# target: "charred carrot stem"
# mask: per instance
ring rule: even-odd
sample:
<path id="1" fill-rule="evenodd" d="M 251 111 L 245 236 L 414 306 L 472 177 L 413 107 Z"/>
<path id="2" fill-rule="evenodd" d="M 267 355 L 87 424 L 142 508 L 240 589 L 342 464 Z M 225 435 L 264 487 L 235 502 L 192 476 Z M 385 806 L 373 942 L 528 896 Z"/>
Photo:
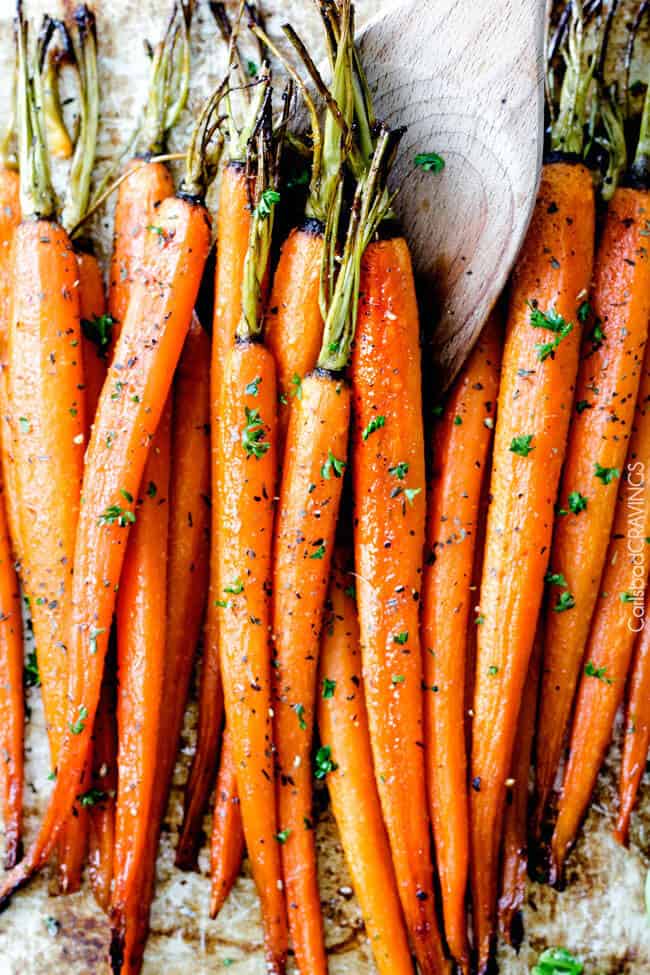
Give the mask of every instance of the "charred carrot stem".
<path id="1" fill-rule="evenodd" d="M 235 882 L 240 869 L 244 853 L 245 843 L 237 785 L 236 767 L 233 744 L 229 731 L 225 729 L 223 737 L 219 771 L 216 787 L 211 844 L 211 888 L 210 915 L 213 919 L 218 915 Z"/>
<path id="2" fill-rule="evenodd" d="M 637 636 L 636 653 L 630 681 L 625 723 L 625 736 L 619 786 L 619 812 L 614 835 L 619 843 L 627 844 L 631 814 L 635 803 L 642 775 L 645 768 L 650 738 L 650 631 L 646 621 Z M 647 621 L 650 603 L 647 595 L 644 620 Z M 635 620 L 635 629 L 639 626 L 639 622 Z"/>
<path id="3" fill-rule="evenodd" d="M 353 403 L 353 473 L 355 554 L 360 631 L 366 702 L 377 785 L 390 842 L 400 898 L 414 953 L 423 972 L 436 973 L 448 971 L 434 910 L 433 879 L 423 755 L 422 674 L 418 611 L 421 584 L 425 521 L 425 482 L 418 315 L 410 257 L 405 239 L 395 237 L 369 244 L 362 263 L 356 344 L 352 361 Z"/>
<path id="4" fill-rule="evenodd" d="M 513 275 L 500 385 L 481 592 L 475 681 L 470 802 L 470 864 L 479 973 L 487 971 L 495 928 L 498 860 L 501 841 L 506 779 L 510 771 L 514 738 L 542 595 L 550 545 L 554 506 L 564 452 L 578 360 L 579 340 L 577 313 L 590 281 L 594 234 L 594 202 L 591 173 L 580 164 L 560 162 L 544 166 L 534 215 Z M 538 328 L 536 314 L 544 316 Z"/>
<path id="5" fill-rule="evenodd" d="M 636 634 L 643 626 L 645 593 L 650 569 L 650 555 L 646 538 L 650 536 L 650 483 L 646 477 L 650 460 L 650 351 L 646 351 L 640 390 L 624 475 L 617 487 L 617 501 L 612 534 L 598 591 L 598 598 L 584 655 L 570 738 L 570 748 L 558 808 L 558 817 L 551 844 L 551 882 L 559 883 L 566 857 L 573 843 L 585 812 L 610 739 L 616 712 L 622 700 Z M 617 414 L 619 409 L 617 397 L 615 403 Z"/>
<path id="6" fill-rule="evenodd" d="M 619 477 L 624 466 L 641 372 L 650 312 L 650 263 L 645 235 L 650 209 L 650 193 L 641 189 L 618 188 L 609 204 L 595 263 L 593 293 L 593 322 L 585 334 L 559 501 L 562 513 L 556 522 L 550 565 L 552 577 L 562 581 L 559 586 L 552 584 L 551 612 L 547 615 L 536 761 L 536 824 L 541 825 L 559 763 L 594 609 L 597 602 L 616 502 Z M 558 612 L 558 601 L 570 594 L 572 604 L 566 611 Z"/>
<path id="7" fill-rule="evenodd" d="M 331 769 L 327 775 L 327 785 L 354 887 L 360 902 L 369 940 L 379 975 L 412 975 L 413 968 L 389 845 L 375 782 L 362 679 L 358 621 L 354 592 L 354 575 L 349 568 L 349 560 L 340 552 L 335 557 L 321 645 L 319 689 L 317 707 L 320 738 L 330 757 Z"/>
<path id="8" fill-rule="evenodd" d="M 22 619 L 20 592 L 13 559 L 4 502 L 4 490 L 0 494 L 0 748 L 2 755 L 0 779 L 0 790 L 5 839 L 5 869 L 11 869 L 22 855 L 21 833 L 22 821 L 24 774 L 23 742 L 24 736 L 23 661 Z"/>
<path id="9" fill-rule="evenodd" d="M 468 876 L 469 834 L 465 732 L 465 693 L 467 629 L 476 622 L 469 615 L 477 600 L 472 590 L 480 502 L 495 419 L 500 357 L 500 321 L 495 312 L 486 326 L 470 358 L 445 405 L 443 418 L 437 423 L 433 445 L 434 476 L 428 503 L 427 528 L 427 558 L 422 587 L 422 626 L 425 739 L 425 757 L 430 810 L 440 878 L 447 941 L 452 955 L 465 971 L 469 962 L 466 931 L 465 900 Z"/>
<path id="10" fill-rule="evenodd" d="M 513 758 L 506 802 L 502 859 L 501 891 L 498 904 L 499 930 L 502 938 L 518 950 L 523 936 L 522 911 L 526 889 L 528 860 L 528 834 L 529 780 L 537 710 L 542 640 L 541 631 L 537 631 L 522 699 L 517 732 L 517 744 Z"/>
<path id="11" fill-rule="evenodd" d="M 183 825 L 176 852 L 176 865 L 184 869 L 195 869 L 202 835 L 203 817 L 214 782 L 223 713 L 223 696 L 219 663 L 218 609 L 217 552 L 220 530 L 217 514 L 215 488 L 219 471 L 218 464 L 217 434 L 220 420 L 224 363 L 233 343 L 240 312 L 244 262 L 250 231 L 250 215 L 246 172 L 242 163 L 230 163 L 223 169 L 217 217 L 217 259 L 215 275 L 215 303 L 212 335 L 211 384 L 212 490 L 212 512 L 210 582 L 204 637 L 204 646 L 199 698 L 199 720 L 196 749 L 186 789 Z"/>

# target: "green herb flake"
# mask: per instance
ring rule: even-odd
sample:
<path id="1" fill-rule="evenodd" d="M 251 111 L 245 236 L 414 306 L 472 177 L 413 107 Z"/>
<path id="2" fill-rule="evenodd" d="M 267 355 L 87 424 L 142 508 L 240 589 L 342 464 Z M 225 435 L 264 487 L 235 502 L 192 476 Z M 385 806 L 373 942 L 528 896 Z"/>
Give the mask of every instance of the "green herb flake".
<path id="1" fill-rule="evenodd" d="M 307 730 L 307 724 L 304 718 L 305 708 L 303 704 L 298 703 L 292 706 L 292 708 L 295 712 L 297 716 L 300 729 L 303 730 Z"/>
<path id="2" fill-rule="evenodd" d="M 98 525 L 108 525 L 117 524 L 121 527 L 126 527 L 131 524 L 135 523 L 136 519 L 135 513 L 129 510 L 125 510 L 118 504 L 114 504 L 107 507 L 98 520 Z"/>
<path id="3" fill-rule="evenodd" d="M 551 571 L 548 571 L 545 576 L 545 582 L 550 585 L 553 585 L 563 587 L 567 587 L 568 583 L 562 573 L 555 573 Z"/>
<path id="4" fill-rule="evenodd" d="M 401 633 L 395 634 L 393 638 L 394 642 L 399 645 L 404 645 L 407 643 L 409 635 L 407 631 L 402 631 Z"/>
<path id="5" fill-rule="evenodd" d="M 107 793 L 95 788 L 91 788 L 81 795 L 78 798 L 82 806 L 86 808 L 93 807 L 104 800 L 107 796 Z"/>
<path id="6" fill-rule="evenodd" d="M 80 735 L 85 729 L 85 721 L 88 717 L 88 710 L 84 705 L 80 705 L 78 709 L 78 718 L 76 722 L 69 724 L 70 732 L 74 735 Z"/>
<path id="7" fill-rule="evenodd" d="M 553 611 L 557 613 L 567 611 L 575 606 L 575 599 L 572 593 L 568 591 L 564 591 L 559 596 L 557 601 L 553 607 Z"/>
<path id="8" fill-rule="evenodd" d="M 526 457 L 535 449 L 532 445 L 533 435 L 520 435 L 513 438 L 509 450 L 521 457 Z"/>
<path id="9" fill-rule="evenodd" d="M 584 965 L 579 961 L 565 948 L 552 947 L 544 951 L 538 959 L 536 964 L 531 971 L 531 975 L 581 975 L 584 971 Z"/>
<path id="10" fill-rule="evenodd" d="M 400 674 L 393 674 L 391 678 L 391 682 L 393 685 L 397 685 L 401 684 L 405 682 L 405 676 Z"/>
<path id="11" fill-rule="evenodd" d="M 291 383 L 293 388 L 290 391 L 290 395 L 298 400 L 302 400 L 303 391 L 302 390 L 302 378 L 297 374 L 292 375 Z"/>
<path id="12" fill-rule="evenodd" d="M 623 603 L 632 603 L 635 601 L 635 597 L 632 593 L 626 592 L 621 592 L 619 595 L 620 601 Z"/>
<path id="13" fill-rule="evenodd" d="M 591 313 L 591 306 L 588 300 L 584 300 L 578 308 L 577 315 L 579 321 L 583 324 L 587 321 Z"/>
<path id="14" fill-rule="evenodd" d="M 442 172 L 445 167 L 445 159 L 435 152 L 417 153 L 414 158 L 414 162 L 415 166 L 421 169 L 425 172 L 433 172 L 437 174 Z"/>
<path id="15" fill-rule="evenodd" d="M 120 488 L 120 493 L 125 500 L 130 503 L 134 502 L 133 501 L 133 497 L 130 492 L 123 488 Z"/>
<path id="16" fill-rule="evenodd" d="M 453 420 L 454 425 L 459 426 L 463 424 L 462 418 L 459 414 L 454 417 L 454 422 Z"/>
<path id="17" fill-rule="evenodd" d="M 493 676 L 497 675 L 498 674 L 499 668 L 498 666 L 494 665 L 490 665 L 488 668 L 488 675 Z"/>
<path id="18" fill-rule="evenodd" d="M 155 497 L 157 493 L 157 487 L 156 483 L 150 480 L 147 487 L 146 492 L 147 496 L 151 498 Z"/>
<path id="19" fill-rule="evenodd" d="M 325 554 L 326 548 L 325 543 L 321 543 L 316 550 L 308 557 L 311 559 L 323 559 Z"/>
<path id="20" fill-rule="evenodd" d="M 344 472 L 346 467 L 346 462 L 335 457 L 330 449 L 328 452 L 328 458 L 322 466 L 321 469 L 321 475 L 324 479 L 329 480 L 333 474 L 335 478 L 340 478 Z"/>
<path id="21" fill-rule="evenodd" d="M 314 774 L 316 779 L 323 780 L 327 774 L 337 770 L 338 766 L 331 758 L 331 746 L 327 745 L 322 745 L 318 750 L 315 757 L 315 763 Z"/>
<path id="22" fill-rule="evenodd" d="M 596 667 L 593 661 L 588 661 L 584 670 L 586 676 L 595 678 L 609 685 L 614 683 L 613 679 L 607 676 L 607 672 L 605 667 Z"/>
<path id="23" fill-rule="evenodd" d="M 245 386 L 245 391 L 246 395 L 257 396 L 258 394 L 259 385 L 262 381 L 262 377 L 257 377 Z"/>
<path id="24" fill-rule="evenodd" d="M 81 324 L 82 332 L 85 338 L 93 343 L 97 348 L 100 357 L 105 358 L 111 342 L 113 329 L 115 321 L 110 314 L 95 316 L 91 319 L 82 319 Z"/>
<path id="25" fill-rule="evenodd" d="M 579 400 L 576 404 L 576 412 L 580 415 L 586 410 L 591 408 L 591 404 L 586 400 Z"/>
<path id="26" fill-rule="evenodd" d="M 27 657 L 24 668 L 24 684 L 28 687 L 37 687 L 41 686 L 41 682 L 36 651 L 30 651 Z"/>
<path id="27" fill-rule="evenodd" d="M 268 219 L 270 216 L 275 205 L 280 202 L 281 197 L 279 192 L 270 187 L 262 191 L 260 199 L 257 205 L 256 212 L 261 219 Z"/>
<path id="28" fill-rule="evenodd" d="M 594 476 L 598 478 L 604 485 L 608 485 L 620 477 L 620 471 L 616 468 L 609 468 L 601 466 L 599 463 L 594 463 Z"/>
<path id="29" fill-rule="evenodd" d="M 371 420 L 362 432 L 362 440 L 365 442 L 375 432 L 385 426 L 386 420 L 385 416 L 379 415 L 371 419 Z"/>
<path id="30" fill-rule="evenodd" d="M 20 429 L 22 433 L 29 433 L 31 428 L 31 424 L 28 418 L 21 416 L 19 419 L 19 423 Z"/>
<path id="31" fill-rule="evenodd" d="M 275 839 L 282 845 L 286 843 L 288 839 L 291 834 L 291 830 L 289 829 L 279 830 L 275 835 Z"/>
<path id="32" fill-rule="evenodd" d="M 322 699 L 330 699 L 334 697 L 336 686 L 336 681 L 328 678 L 323 678 L 322 685 Z"/>
<path id="33" fill-rule="evenodd" d="M 568 500 L 569 510 L 576 515 L 587 508 L 587 498 L 578 491 L 571 491 L 568 496 Z"/>
<path id="34" fill-rule="evenodd" d="M 395 476 L 399 480 L 404 480 L 409 470 L 409 464 L 406 462 L 400 462 L 394 466 L 388 469 L 390 475 Z"/>
<path id="35" fill-rule="evenodd" d="M 552 332 L 556 337 L 552 341 L 536 345 L 537 356 L 539 361 L 544 361 L 549 358 L 553 358 L 556 350 L 564 338 L 568 336 L 573 329 L 573 323 L 567 322 L 553 307 L 545 312 L 539 308 L 536 301 L 528 301 L 528 306 L 530 310 L 530 323 L 533 328 L 540 328 Z"/>
<path id="36" fill-rule="evenodd" d="M 242 432 L 241 439 L 243 446 L 247 456 L 259 459 L 265 455 L 270 448 L 270 443 L 264 440 L 265 428 L 258 410 L 245 407 L 245 412 L 246 424 Z"/>
<path id="37" fill-rule="evenodd" d="M 223 591 L 228 594 L 239 595 L 244 591 L 244 584 L 238 576 L 234 581 L 225 587 Z"/>

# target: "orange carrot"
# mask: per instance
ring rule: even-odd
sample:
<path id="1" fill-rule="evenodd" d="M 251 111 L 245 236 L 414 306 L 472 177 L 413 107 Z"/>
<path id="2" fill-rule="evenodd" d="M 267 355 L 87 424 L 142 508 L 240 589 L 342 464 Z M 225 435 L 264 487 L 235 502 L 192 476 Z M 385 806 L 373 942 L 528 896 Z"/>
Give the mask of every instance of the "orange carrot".
<path id="1" fill-rule="evenodd" d="M 93 770 L 89 790 L 80 802 L 87 805 L 90 817 L 88 862 L 90 882 L 97 903 L 107 914 L 110 907 L 115 837 L 115 798 L 117 789 L 116 679 L 114 654 L 111 649 L 108 654 L 94 729 L 92 745 Z"/>
<path id="2" fill-rule="evenodd" d="M 170 405 L 166 405 L 154 437 L 144 472 L 121 576 L 116 615 L 117 625 L 118 692 L 117 699 L 118 751 L 118 786 L 116 812 L 113 891 L 111 900 L 112 958 L 115 971 L 130 971 L 128 952 L 134 926 L 140 907 L 140 872 L 147 867 L 147 848 L 149 832 L 158 830 L 152 820 L 157 779 L 160 775 L 158 737 L 169 732 L 160 723 L 165 650 L 170 464 Z M 133 502 L 133 495 L 126 493 L 125 500 L 130 506 Z"/>
<path id="3" fill-rule="evenodd" d="M 4 502 L 4 490 L 0 494 L 0 750 L 2 757 L 0 779 L 0 790 L 5 838 L 5 867 L 10 870 L 21 856 L 21 835 L 24 779 L 23 742 L 24 730 L 22 614 L 19 586 L 12 556 Z"/>
<path id="4" fill-rule="evenodd" d="M 75 553 L 72 601 L 73 615 L 67 643 L 70 672 L 67 699 L 67 731 L 62 748 L 55 787 L 39 834 L 25 859 L 10 875 L 0 890 L 0 905 L 44 863 L 73 801 L 86 758 L 100 691 L 106 648 L 129 528 L 134 516 L 132 508 L 125 504 L 125 494 L 137 495 L 148 454 L 150 440 L 157 427 L 189 325 L 209 247 L 209 219 L 202 201 L 206 183 L 202 158 L 214 108 L 220 95 L 218 91 L 209 101 L 200 118 L 187 155 L 187 173 L 180 195 L 163 201 L 157 213 L 157 231 L 148 235 L 143 272 L 136 280 L 115 355 L 101 395 L 86 462 L 83 495 Z"/>
<path id="5" fill-rule="evenodd" d="M 216 788 L 211 845 L 211 886 L 210 917 L 216 918 L 233 886 L 241 866 L 245 843 L 237 785 L 235 758 L 231 736 L 226 728 L 223 735 L 220 765 Z"/>
<path id="6" fill-rule="evenodd" d="M 533 648 L 523 694 L 516 738 L 517 743 L 511 766 L 511 781 L 507 795 L 504 824 L 501 892 L 498 905 L 499 915 L 499 928 L 502 938 L 518 950 L 523 936 L 523 928 L 521 914 L 525 896 L 528 862 L 527 846 L 528 834 L 529 780 L 538 698 L 542 636 L 538 628 Z"/>
<path id="7" fill-rule="evenodd" d="M 18 172 L 3 162 L 0 166 L 0 369 L 0 452 L 4 485 L 6 511 L 13 553 L 19 558 L 21 553 L 19 538 L 18 507 L 14 450 L 14 434 L 8 398 L 7 380 L 8 328 L 11 292 L 10 278 L 11 253 L 14 231 L 20 222 L 20 189 Z"/>
<path id="8" fill-rule="evenodd" d="M 468 871 L 469 834 L 465 734 L 465 689 L 467 628 L 476 624 L 470 617 L 473 597 L 471 591 L 480 502 L 495 416 L 500 354 L 500 328 L 497 314 L 493 312 L 476 347 L 445 404 L 444 417 L 437 426 L 433 446 L 434 477 L 428 504 L 427 544 L 429 553 L 422 584 L 422 631 L 424 683 L 425 758 L 430 809 L 440 877 L 447 943 L 456 960 L 465 971 L 468 965 L 465 906 Z"/>
<path id="9" fill-rule="evenodd" d="M 647 347 L 639 396 L 624 476 L 620 482 L 613 529 L 588 640 L 582 660 L 582 669 L 570 738 L 570 749 L 558 809 L 558 817 L 551 845 L 551 882 L 559 882 L 566 856 L 573 843 L 585 812 L 610 739 L 615 716 L 622 699 L 636 634 L 643 625 L 645 592 L 650 568 L 650 551 L 646 540 L 650 535 L 650 481 L 646 478 L 650 461 L 650 347 Z M 614 405 L 618 414 L 621 406 L 617 397 Z"/>
<path id="10" fill-rule="evenodd" d="M 99 398 L 106 374 L 108 346 L 110 341 L 110 320 L 106 314 L 106 304 L 102 272 L 96 257 L 90 251 L 77 249 L 77 260 L 79 272 L 79 295 L 81 322 L 83 335 L 82 339 L 86 410 L 87 438 L 89 438 Z"/>
<path id="11" fill-rule="evenodd" d="M 425 525 L 425 482 L 418 315 L 410 257 L 406 241 L 399 236 L 369 244 L 362 264 L 356 345 L 352 364 L 354 413 L 355 417 L 352 454 L 355 513 L 355 562 L 358 575 L 358 602 L 364 679 L 377 785 L 390 842 L 402 906 L 413 949 L 424 974 L 447 971 L 434 909 L 432 868 L 423 755 L 422 676 L 418 613 Z"/>
<path id="12" fill-rule="evenodd" d="M 231 163 L 224 168 L 221 179 L 217 220 L 217 256 L 210 384 L 212 453 L 212 513 L 210 583 L 205 630 L 199 701 L 199 720 L 196 749 L 186 789 L 183 825 L 176 852 L 176 865 L 184 869 L 193 869 L 196 865 L 202 834 L 203 817 L 214 780 L 223 712 L 223 697 L 219 664 L 218 612 L 216 602 L 219 597 L 216 579 L 219 526 L 216 512 L 215 487 L 218 470 L 218 452 L 215 448 L 220 415 L 220 403 L 223 369 L 226 356 L 233 343 L 241 305 L 241 290 L 244 262 L 250 229 L 250 216 L 245 168 L 239 163 Z"/>
<path id="13" fill-rule="evenodd" d="M 646 623 L 650 609 L 650 596 L 647 595 L 643 624 L 637 636 L 636 654 L 630 681 L 625 724 L 625 737 L 621 767 L 619 789 L 620 793 L 618 818 L 614 835 L 619 843 L 626 844 L 628 836 L 631 813 L 634 806 L 641 778 L 645 769 L 650 739 L 650 628 Z M 639 622 L 635 619 L 634 627 L 639 629 Z"/>
<path id="14" fill-rule="evenodd" d="M 331 768 L 327 776 L 327 783 L 346 858 L 360 903 L 369 940 L 379 975 L 412 975 L 413 969 L 388 841 L 375 782 L 362 680 L 358 622 L 354 594 L 353 574 L 347 566 L 348 560 L 340 553 L 335 558 L 321 646 L 320 671 L 320 689 L 317 706 L 322 755 L 326 752 Z"/>
<path id="15" fill-rule="evenodd" d="M 545 166 L 531 224 L 515 269 L 511 291 L 499 397 L 480 606 L 475 683 L 470 803 L 471 852 L 470 857 L 474 909 L 473 920 L 481 975 L 487 970 L 494 933 L 498 862 L 505 795 L 505 780 L 509 774 L 518 716 L 541 600 L 551 538 L 553 510 L 565 446 L 578 359 L 579 329 L 573 325 L 590 280 L 594 234 L 594 203 L 591 173 L 579 163 L 559 162 Z"/>
<path id="16" fill-rule="evenodd" d="M 650 262 L 645 228 L 650 215 L 650 191 L 619 187 L 609 203 L 595 263 L 593 293 L 594 328 L 584 336 L 575 402 L 559 499 L 564 514 L 557 519 L 549 569 L 559 581 L 547 616 L 536 756 L 536 820 L 539 827 L 555 779 L 600 583 L 615 509 L 618 481 L 625 460 L 637 395 L 650 314 Z"/>

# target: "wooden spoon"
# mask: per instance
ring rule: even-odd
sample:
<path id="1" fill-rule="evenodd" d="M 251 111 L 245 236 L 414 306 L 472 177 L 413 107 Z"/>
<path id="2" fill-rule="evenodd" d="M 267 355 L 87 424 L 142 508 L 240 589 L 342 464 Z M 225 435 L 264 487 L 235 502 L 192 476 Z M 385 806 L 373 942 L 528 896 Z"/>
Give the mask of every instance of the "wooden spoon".
<path id="1" fill-rule="evenodd" d="M 395 183 L 403 186 L 395 205 L 411 246 L 416 272 L 423 285 L 424 308 L 432 299 L 434 307 L 424 312 L 435 316 L 434 335 L 435 363 L 443 387 L 450 383 L 468 355 L 489 312 L 504 287 L 528 225 L 538 186 L 543 138 L 543 42 L 545 0 L 403 0 L 368 24 L 360 36 L 363 63 L 367 72 L 378 118 L 396 125 L 408 125 L 394 169 Z M 415 155 L 434 151 L 446 161 L 441 174 L 424 171 L 413 164 Z"/>

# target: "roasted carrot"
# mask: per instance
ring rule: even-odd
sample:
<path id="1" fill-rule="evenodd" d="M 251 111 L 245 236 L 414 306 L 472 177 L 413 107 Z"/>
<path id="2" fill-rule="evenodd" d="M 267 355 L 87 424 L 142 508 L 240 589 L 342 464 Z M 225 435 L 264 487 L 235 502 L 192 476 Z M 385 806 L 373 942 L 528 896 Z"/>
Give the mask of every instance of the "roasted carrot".
<path id="1" fill-rule="evenodd" d="M 8 399 L 7 382 L 8 318 L 10 310 L 10 275 L 11 251 L 14 231 L 20 222 L 20 189 L 18 172 L 7 160 L 7 149 L 4 142 L 0 160 L 0 415 L 0 454 L 4 487 L 5 506 L 12 548 L 15 555 L 20 558 L 21 550 L 19 539 L 18 508 L 13 440 L 14 434 Z"/>
<path id="2" fill-rule="evenodd" d="M 106 302 L 102 272 L 96 257 L 90 251 L 77 249 L 77 259 L 79 278 L 79 294 L 81 321 L 83 336 L 83 362 L 85 389 L 87 436 L 88 440 L 106 373 L 108 347 L 110 340 L 110 322 L 106 313 Z"/>
<path id="3" fill-rule="evenodd" d="M 90 882 L 97 903 L 107 914 L 110 907 L 115 837 L 115 800 L 117 788 L 116 678 L 114 653 L 109 648 L 94 729 L 92 743 L 92 754 L 93 764 L 89 790 L 81 800 L 90 810 L 88 869 Z"/>
<path id="4" fill-rule="evenodd" d="M 498 860 L 501 841 L 506 779 L 509 774 L 515 733 L 548 561 L 554 506 L 565 447 L 578 360 L 579 338 L 577 314 L 590 282 L 594 235 L 594 203 L 591 173 L 578 162 L 561 161 L 544 166 L 535 211 L 515 270 L 511 290 L 500 388 L 481 592 L 475 683 L 470 803 L 473 914 L 479 973 L 487 971 L 494 934 Z M 568 112 L 560 115 L 553 130 L 552 148 L 581 152 L 583 124 Z"/>
<path id="5" fill-rule="evenodd" d="M 211 844 L 211 886 L 210 917 L 216 918 L 233 886 L 241 866 L 245 844 L 238 791 L 234 749 L 230 734 L 226 728 L 223 735 L 219 772 L 216 786 Z"/>
<path id="6" fill-rule="evenodd" d="M 545 627 L 543 668 L 536 754 L 536 823 L 540 826 L 558 768 L 592 616 L 597 600 L 615 508 L 619 477 L 625 461 L 639 383 L 650 314 L 650 259 L 646 235 L 650 209 L 650 192 L 640 188 L 618 187 L 608 206 L 594 267 L 593 322 L 583 340 L 574 407 L 559 498 L 562 513 L 556 522 L 550 564 L 553 596 Z"/>
<path id="7" fill-rule="evenodd" d="M 262 312 L 260 305 L 261 283 L 267 268 L 277 193 L 270 146 L 271 107 L 268 75 L 263 68 L 261 78 L 266 91 L 260 116 L 256 166 L 255 194 L 249 244 L 246 254 L 236 337 L 224 362 L 217 441 L 216 507 L 219 526 L 217 557 L 218 626 L 225 707 L 232 740 L 245 839 L 262 908 L 267 966 L 269 972 L 284 973 L 287 947 L 286 919 L 275 803 L 271 698 L 270 594 L 276 469 L 276 384 L 274 359 L 261 342 Z"/>
<path id="8" fill-rule="evenodd" d="M 628 838 L 630 818 L 635 802 L 641 778 L 646 766 L 650 736 L 650 627 L 646 623 L 650 609 L 650 598 L 647 594 L 643 623 L 640 628 L 638 619 L 634 623 L 634 628 L 640 630 L 637 634 L 636 653 L 630 680 L 625 722 L 625 737 L 621 765 L 619 789 L 619 813 L 614 834 L 619 843 L 626 844 Z"/>
<path id="9" fill-rule="evenodd" d="M 216 577 L 216 556 L 219 531 L 214 491 L 218 469 L 218 452 L 215 448 L 220 415 L 220 403 L 223 369 L 226 356 L 233 343 L 239 313 L 244 262 L 250 230 L 247 183 L 244 164 L 231 162 L 224 167 L 221 178 L 217 219 L 217 261 L 215 279 L 215 303 L 212 342 L 210 386 L 212 454 L 212 511 L 210 583 L 205 629 L 199 700 L 199 719 L 196 749 L 186 789 L 183 825 L 176 852 L 176 865 L 184 869 L 193 869 L 196 865 L 202 834 L 203 817 L 214 781 L 223 713 L 223 698 L 219 663 L 218 610 L 216 602 L 219 598 Z"/>
<path id="10" fill-rule="evenodd" d="M 4 490 L 0 494 L 0 750 L 2 754 L 0 785 L 5 838 L 5 867 L 10 870 L 20 858 L 24 776 L 23 742 L 24 732 L 22 620 L 20 592 L 13 559 L 4 502 Z"/>
<path id="11" fill-rule="evenodd" d="M 209 246 L 209 218 L 202 201 L 206 187 L 205 153 L 213 112 L 222 92 L 215 92 L 202 113 L 188 149 L 185 180 L 178 195 L 162 202 L 157 215 L 157 231 L 148 237 L 143 274 L 135 281 L 125 321 L 101 395 L 88 453 L 75 555 L 72 599 L 73 613 L 67 644 L 70 672 L 67 697 L 66 733 L 59 762 L 55 787 L 38 835 L 30 851 L 0 889 L 0 904 L 44 864 L 75 796 L 87 756 L 100 691 L 105 655 L 128 533 L 135 514 L 123 492 L 136 497 L 149 451 L 150 440 L 157 427 L 190 322 Z"/>
<path id="12" fill-rule="evenodd" d="M 490 318 L 477 345 L 444 406 L 444 416 L 436 426 L 432 450 L 434 470 L 427 515 L 427 557 L 422 586 L 422 631 L 424 688 L 425 757 L 429 803 L 440 878 L 447 941 L 452 955 L 465 971 L 468 965 L 465 906 L 468 871 L 469 835 L 465 733 L 465 689 L 467 628 L 476 624 L 469 614 L 476 600 L 471 591 L 480 503 L 496 410 L 500 353 L 500 323 L 496 311 Z"/>
<path id="13" fill-rule="evenodd" d="M 503 939 L 518 950 L 523 936 L 522 910 L 525 896 L 528 862 L 528 830 L 529 780 L 537 710 L 541 655 L 542 635 L 538 627 L 531 656 L 522 699 L 517 731 L 516 746 L 511 765 L 511 781 L 505 783 L 508 789 L 506 801 L 502 858 L 501 889 L 498 906 L 500 933 Z"/>
<path id="14" fill-rule="evenodd" d="M 223 697 L 219 658 L 218 608 L 217 557 L 220 532 L 216 501 L 219 455 L 217 443 L 221 406 L 221 392 L 225 360 L 232 347 L 241 311 L 241 293 L 251 222 L 249 193 L 251 189 L 245 168 L 245 148 L 258 102 L 254 100 L 247 103 L 247 119 L 239 138 L 232 137 L 228 144 L 229 159 L 221 174 L 217 220 L 216 265 L 215 269 L 210 388 L 211 409 L 210 414 L 212 453 L 211 481 L 212 485 L 212 512 L 209 590 L 203 645 L 203 654 L 199 694 L 199 717 L 196 748 L 186 788 L 182 830 L 176 852 L 176 865 L 183 869 L 195 869 L 202 837 L 202 823 L 209 797 L 214 785 L 223 715 Z"/>
<path id="15" fill-rule="evenodd" d="M 565 859 L 573 843 L 586 810 L 610 739 L 616 713 L 622 700 L 636 634 L 643 625 L 645 594 L 650 568 L 650 550 L 646 540 L 650 535 L 650 483 L 646 477 L 650 460 L 650 346 L 646 352 L 639 396 L 624 474 L 617 486 L 617 502 L 613 529 L 588 640 L 581 661 L 582 669 L 571 730 L 569 756 L 564 776 L 558 808 L 558 816 L 551 844 L 551 883 L 560 882 Z M 619 414 L 620 405 L 618 396 L 613 405 Z M 626 292 L 619 292 L 620 301 Z"/>
<path id="16" fill-rule="evenodd" d="M 50 744 L 52 766 L 56 770 L 65 727 L 67 660 L 65 638 L 71 597 L 73 556 L 83 470 L 85 418 L 77 264 L 70 239 L 64 228 L 55 222 L 55 205 L 49 178 L 49 162 L 39 125 L 32 113 L 38 100 L 38 76 L 28 81 L 25 26 L 21 20 L 18 38 L 19 48 L 18 102 L 19 114 L 19 153 L 21 161 L 21 206 L 24 222 L 15 230 L 12 255 L 12 289 L 8 339 L 8 399 L 14 434 L 14 449 L 23 586 L 29 598 Z M 79 885 L 85 842 L 83 831 L 71 819 L 59 851 L 61 889 L 76 889 Z M 39 159 L 39 176 L 31 174 L 32 158 Z"/>
<path id="17" fill-rule="evenodd" d="M 380 802 L 375 783 L 361 671 L 359 631 L 354 593 L 354 573 L 350 571 L 349 559 L 340 551 L 335 555 L 321 645 L 319 690 L 317 708 L 321 744 L 321 756 L 325 753 L 331 767 L 327 775 L 328 788 L 343 847 L 355 890 L 359 899 L 371 948 L 380 975 L 412 975 L 413 969 L 386 829 L 383 822 Z"/>
<path id="18" fill-rule="evenodd" d="M 167 138 L 186 103 L 189 83 L 189 30 L 192 11 L 192 0 L 174 0 L 172 11 L 165 33 L 154 54 L 150 87 L 142 128 L 136 141 L 137 154 L 127 165 L 128 177 L 120 184 L 115 210 L 113 248 L 109 273 L 109 290 L 108 303 L 114 331 L 113 342 L 117 341 L 121 326 L 125 318 L 133 282 L 140 272 L 150 228 L 157 224 L 156 215 L 162 201 L 175 192 L 172 177 L 165 163 L 149 159 L 165 150 Z"/>
<path id="19" fill-rule="evenodd" d="M 135 510 L 134 526 L 130 533 L 120 581 L 116 612 L 118 677 L 117 708 L 118 744 L 118 784 L 116 814 L 113 888 L 110 913 L 113 942 L 119 946 L 119 966 L 113 956 L 114 971 L 130 971 L 127 954 L 134 922 L 140 907 L 140 872 L 146 868 L 148 836 L 156 827 L 152 820 L 157 777 L 162 773 L 158 758 L 158 737 L 169 732 L 160 723 L 165 654 L 167 595 L 167 562 L 169 527 L 170 447 L 170 404 L 165 408 L 152 441 Z M 129 493 L 125 500 L 130 506 L 134 499 Z"/>

